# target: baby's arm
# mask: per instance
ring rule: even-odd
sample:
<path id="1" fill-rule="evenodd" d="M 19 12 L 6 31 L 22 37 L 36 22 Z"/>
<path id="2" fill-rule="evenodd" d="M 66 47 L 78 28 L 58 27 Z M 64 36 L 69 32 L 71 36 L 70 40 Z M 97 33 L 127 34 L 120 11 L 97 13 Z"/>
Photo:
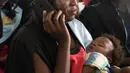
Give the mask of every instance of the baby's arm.
<path id="1" fill-rule="evenodd" d="M 120 68 L 116 66 L 115 66 L 110 69 L 112 69 L 112 73 L 121 73 L 121 68 Z"/>
<path id="2" fill-rule="evenodd" d="M 126 66 L 128 67 L 121 68 L 121 72 L 119 73 L 130 73 L 130 66 Z"/>
<path id="3" fill-rule="evenodd" d="M 106 57 L 100 53 L 96 52 L 91 52 L 86 55 L 86 59 L 82 70 L 82 73 L 93 73 L 100 72 L 109 73 L 109 70 L 106 68 L 110 66 Z"/>
<path id="4" fill-rule="evenodd" d="M 91 66 L 86 65 L 84 66 L 83 67 L 82 73 L 95 73 L 96 72 L 96 68 L 95 67 L 91 67 Z"/>

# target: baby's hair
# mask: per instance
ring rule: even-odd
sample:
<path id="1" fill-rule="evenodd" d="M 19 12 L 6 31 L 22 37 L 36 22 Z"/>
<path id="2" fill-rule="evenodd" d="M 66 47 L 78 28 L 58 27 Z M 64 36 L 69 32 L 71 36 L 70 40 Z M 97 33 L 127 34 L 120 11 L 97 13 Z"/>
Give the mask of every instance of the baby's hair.
<path id="1" fill-rule="evenodd" d="M 113 43 L 114 47 L 113 58 L 112 56 L 113 61 L 112 61 L 111 65 L 115 65 L 119 66 L 121 62 L 124 58 L 125 57 L 125 53 L 121 44 L 120 40 L 113 35 L 105 34 L 104 34 L 101 36 L 107 38 Z"/>

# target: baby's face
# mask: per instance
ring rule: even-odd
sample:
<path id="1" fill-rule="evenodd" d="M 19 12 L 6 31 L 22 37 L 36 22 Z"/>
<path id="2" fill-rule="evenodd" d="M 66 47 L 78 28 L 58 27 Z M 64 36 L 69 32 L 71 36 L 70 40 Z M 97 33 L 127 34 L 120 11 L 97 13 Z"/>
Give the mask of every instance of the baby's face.
<path id="1" fill-rule="evenodd" d="M 89 52 L 99 52 L 106 56 L 110 62 L 111 60 L 112 62 L 112 54 L 114 49 L 114 45 L 113 44 L 108 38 L 103 37 L 99 37 L 95 39 L 90 45 L 87 49 L 86 51 Z"/>

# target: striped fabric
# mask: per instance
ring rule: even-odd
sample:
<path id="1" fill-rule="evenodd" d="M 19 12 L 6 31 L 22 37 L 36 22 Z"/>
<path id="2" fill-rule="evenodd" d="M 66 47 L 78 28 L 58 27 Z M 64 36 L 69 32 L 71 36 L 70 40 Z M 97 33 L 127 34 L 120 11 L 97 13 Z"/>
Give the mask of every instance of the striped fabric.
<path id="1" fill-rule="evenodd" d="M 85 61 L 84 65 L 88 65 L 94 67 L 98 68 L 97 69 L 96 73 L 110 73 L 109 69 L 110 67 L 109 63 L 107 59 L 103 54 L 96 52 L 90 52 L 92 53 L 88 53 L 86 57 L 86 61 Z"/>

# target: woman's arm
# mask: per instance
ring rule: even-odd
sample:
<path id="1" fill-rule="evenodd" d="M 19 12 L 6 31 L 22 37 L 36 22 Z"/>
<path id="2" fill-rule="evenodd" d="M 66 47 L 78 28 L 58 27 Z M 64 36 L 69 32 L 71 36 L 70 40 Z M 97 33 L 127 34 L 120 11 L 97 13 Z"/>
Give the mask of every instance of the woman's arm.
<path id="1" fill-rule="evenodd" d="M 45 63 L 40 57 L 37 53 L 34 53 L 33 57 L 34 67 L 35 73 L 50 73 L 50 71 L 46 64 Z"/>
<path id="2" fill-rule="evenodd" d="M 52 73 L 70 73 L 70 46 L 71 42 L 70 35 L 65 23 L 65 15 L 61 12 L 63 11 L 59 11 L 54 14 L 54 11 L 52 11 L 49 13 L 47 14 L 44 10 L 43 15 L 44 15 L 43 19 L 44 17 L 43 23 L 44 23 L 43 27 L 44 25 L 44 30 L 47 32 L 57 41 L 58 45 L 58 50 L 56 60 L 56 64 L 54 70 L 54 72 Z M 34 54 L 34 64 L 35 72 L 38 73 L 50 73 L 49 69 L 45 63 L 35 52 Z M 51 44 L 50 45 L 51 47 Z"/>
<path id="3" fill-rule="evenodd" d="M 71 73 L 69 72 L 70 70 L 70 46 L 65 44 L 62 46 L 63 45 L 59 45 L 57 56 L 57 57 L 56 61 L 57 59 L 56 64 L 55 68 L 54 73 Z"/>
<path id="4" fill-rule="evenodd" d="M 65 45 L 61 46 L 59 46 L 57 56 L 55 70 L 54 68 L 54 73 L 69 73 L 70 69 L 70 51 L 69 46 Z M 34 65 L 35 73 L 50 73 L 50 71 L 46 64 L 45 63 L 40 57 L 37 53 L 34 53 Z"/>

